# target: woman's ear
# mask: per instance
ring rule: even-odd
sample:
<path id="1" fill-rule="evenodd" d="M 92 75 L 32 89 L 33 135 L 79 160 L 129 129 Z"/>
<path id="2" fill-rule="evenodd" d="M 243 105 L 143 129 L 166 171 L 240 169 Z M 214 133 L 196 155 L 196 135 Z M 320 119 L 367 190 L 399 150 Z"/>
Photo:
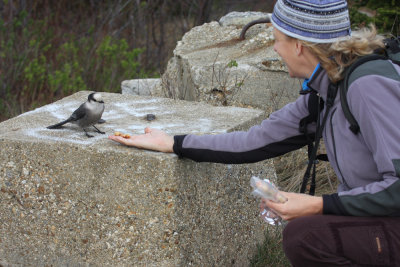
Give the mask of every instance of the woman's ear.
<path id="1" fill-rule="evenodd" d="M 303 48 L 304 48 L 302 44 L 299 40 L 295 40 L 295 51 L 297 56 L 301 55 L 303 52 Z"/>

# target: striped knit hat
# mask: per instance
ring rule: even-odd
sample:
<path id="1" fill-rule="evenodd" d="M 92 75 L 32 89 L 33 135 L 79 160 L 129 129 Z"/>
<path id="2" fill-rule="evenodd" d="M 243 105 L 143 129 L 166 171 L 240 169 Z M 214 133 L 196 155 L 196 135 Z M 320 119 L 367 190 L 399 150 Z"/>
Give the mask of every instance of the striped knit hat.
<path id="1" fill-rule="evenodd" d="M 330 43 L 348 38 L 351 34 L 350 22 L 347 4 L 346 0 L 277 0 L 271 19 L 273 25 L 280 31 L 289 36 L 303 40 L 318 43 Z"/>

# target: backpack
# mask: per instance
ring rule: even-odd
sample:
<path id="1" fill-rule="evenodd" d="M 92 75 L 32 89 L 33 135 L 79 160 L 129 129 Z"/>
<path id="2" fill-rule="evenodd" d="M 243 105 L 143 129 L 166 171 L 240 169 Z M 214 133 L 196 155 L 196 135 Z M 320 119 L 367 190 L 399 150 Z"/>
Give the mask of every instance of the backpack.
<path id="1" fill-rule="evenodd" d="M 315 93 L 310 94 L 308 103 L 309 115 L 300 120 L 299 127 L 299 131 L 307 136 L 308 142 L 308 164 L 299 193 L 304 193 L 306 188 L 307 183 L 310 176 L 311 168 L 313 168 L 312 178 L 310 186 L 309 194 L 314 196 L 315 190 L 315 166 L 318 160 L 328 160 L 326 154 L 316 155 L 319 143 L 328 113 L 336 97 L 337 91 L 340 92 L 341 105 L 346 119 L 350 125 L 350 130 L 355 134 L 360 133 L 360 127 L 351 112 L 347 100 L 347 91 L 352 82 L 361 77 L 372 74 L 381 76 L 400 81 L 400 76 L 387 59 L 400 66 L 400 37 L 383 40 L 386 48 L 374 52 L 373 54 L 361 57 L 355 62 L 346 68 L 343 79 L 337 85 L 330 84 L 328 92 L 325 115 L 321 124 L 319 113 L 323 110 L 324 104 L 321 98 Z M 314 138 L 314 142 L 307 132 L 307 125 L 312 122 L 317 122 L 317 129 Z"/>
<path id="2" fill-rule="evenodd" d="M 386 48 L 382 51 L 376 51 L 376 53 L 362 57 L 355 62 L 346 69 L 343 81 L 340 84 L 341 105 L 346 118 L 350 124 L 350 129 L 354 134 L 358 133 L 360 129 L 358 124 L 354 117 L 350 111 L 347 100 L 347 92 L 351 83 L 360 77 L 372 74 L 383 76 L 395 80 L 400 81 L 400 76 L 387 59 L 390 59 L 394 64 L 400 65 L 400 36 L 396 39 L 386 39 L 385 42 Z"/>

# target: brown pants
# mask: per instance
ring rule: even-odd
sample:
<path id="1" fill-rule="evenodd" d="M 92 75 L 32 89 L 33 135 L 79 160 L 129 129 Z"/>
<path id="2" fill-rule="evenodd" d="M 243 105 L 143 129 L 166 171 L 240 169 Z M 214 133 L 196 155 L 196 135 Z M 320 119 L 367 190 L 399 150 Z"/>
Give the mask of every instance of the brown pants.
<path id="1" fill-rule="evenodd" d="M 288 223 L 283 232 L 283 243 L 285 254 L 289 259 L 293 266 L 309 267 L 318 266 L 400 266 L 400 217 L 357 217 L 325 215 L 316 215 L 296 219 Z"/>

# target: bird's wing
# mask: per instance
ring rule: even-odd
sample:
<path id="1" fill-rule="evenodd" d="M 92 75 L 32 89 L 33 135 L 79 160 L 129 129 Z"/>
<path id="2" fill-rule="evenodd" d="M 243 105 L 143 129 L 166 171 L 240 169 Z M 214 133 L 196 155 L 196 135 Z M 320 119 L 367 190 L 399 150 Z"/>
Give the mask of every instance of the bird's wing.
<path id="1" fill-rule="evenodd" d="M 72 119 L 75 121 L 80 119 L 85 116 L 86 112 L 86 109 L 85 104 L 87 103 L 82 103 L 84 104 L 81 104 L 79 108 L 74 111 L 70 117 Z"/>

